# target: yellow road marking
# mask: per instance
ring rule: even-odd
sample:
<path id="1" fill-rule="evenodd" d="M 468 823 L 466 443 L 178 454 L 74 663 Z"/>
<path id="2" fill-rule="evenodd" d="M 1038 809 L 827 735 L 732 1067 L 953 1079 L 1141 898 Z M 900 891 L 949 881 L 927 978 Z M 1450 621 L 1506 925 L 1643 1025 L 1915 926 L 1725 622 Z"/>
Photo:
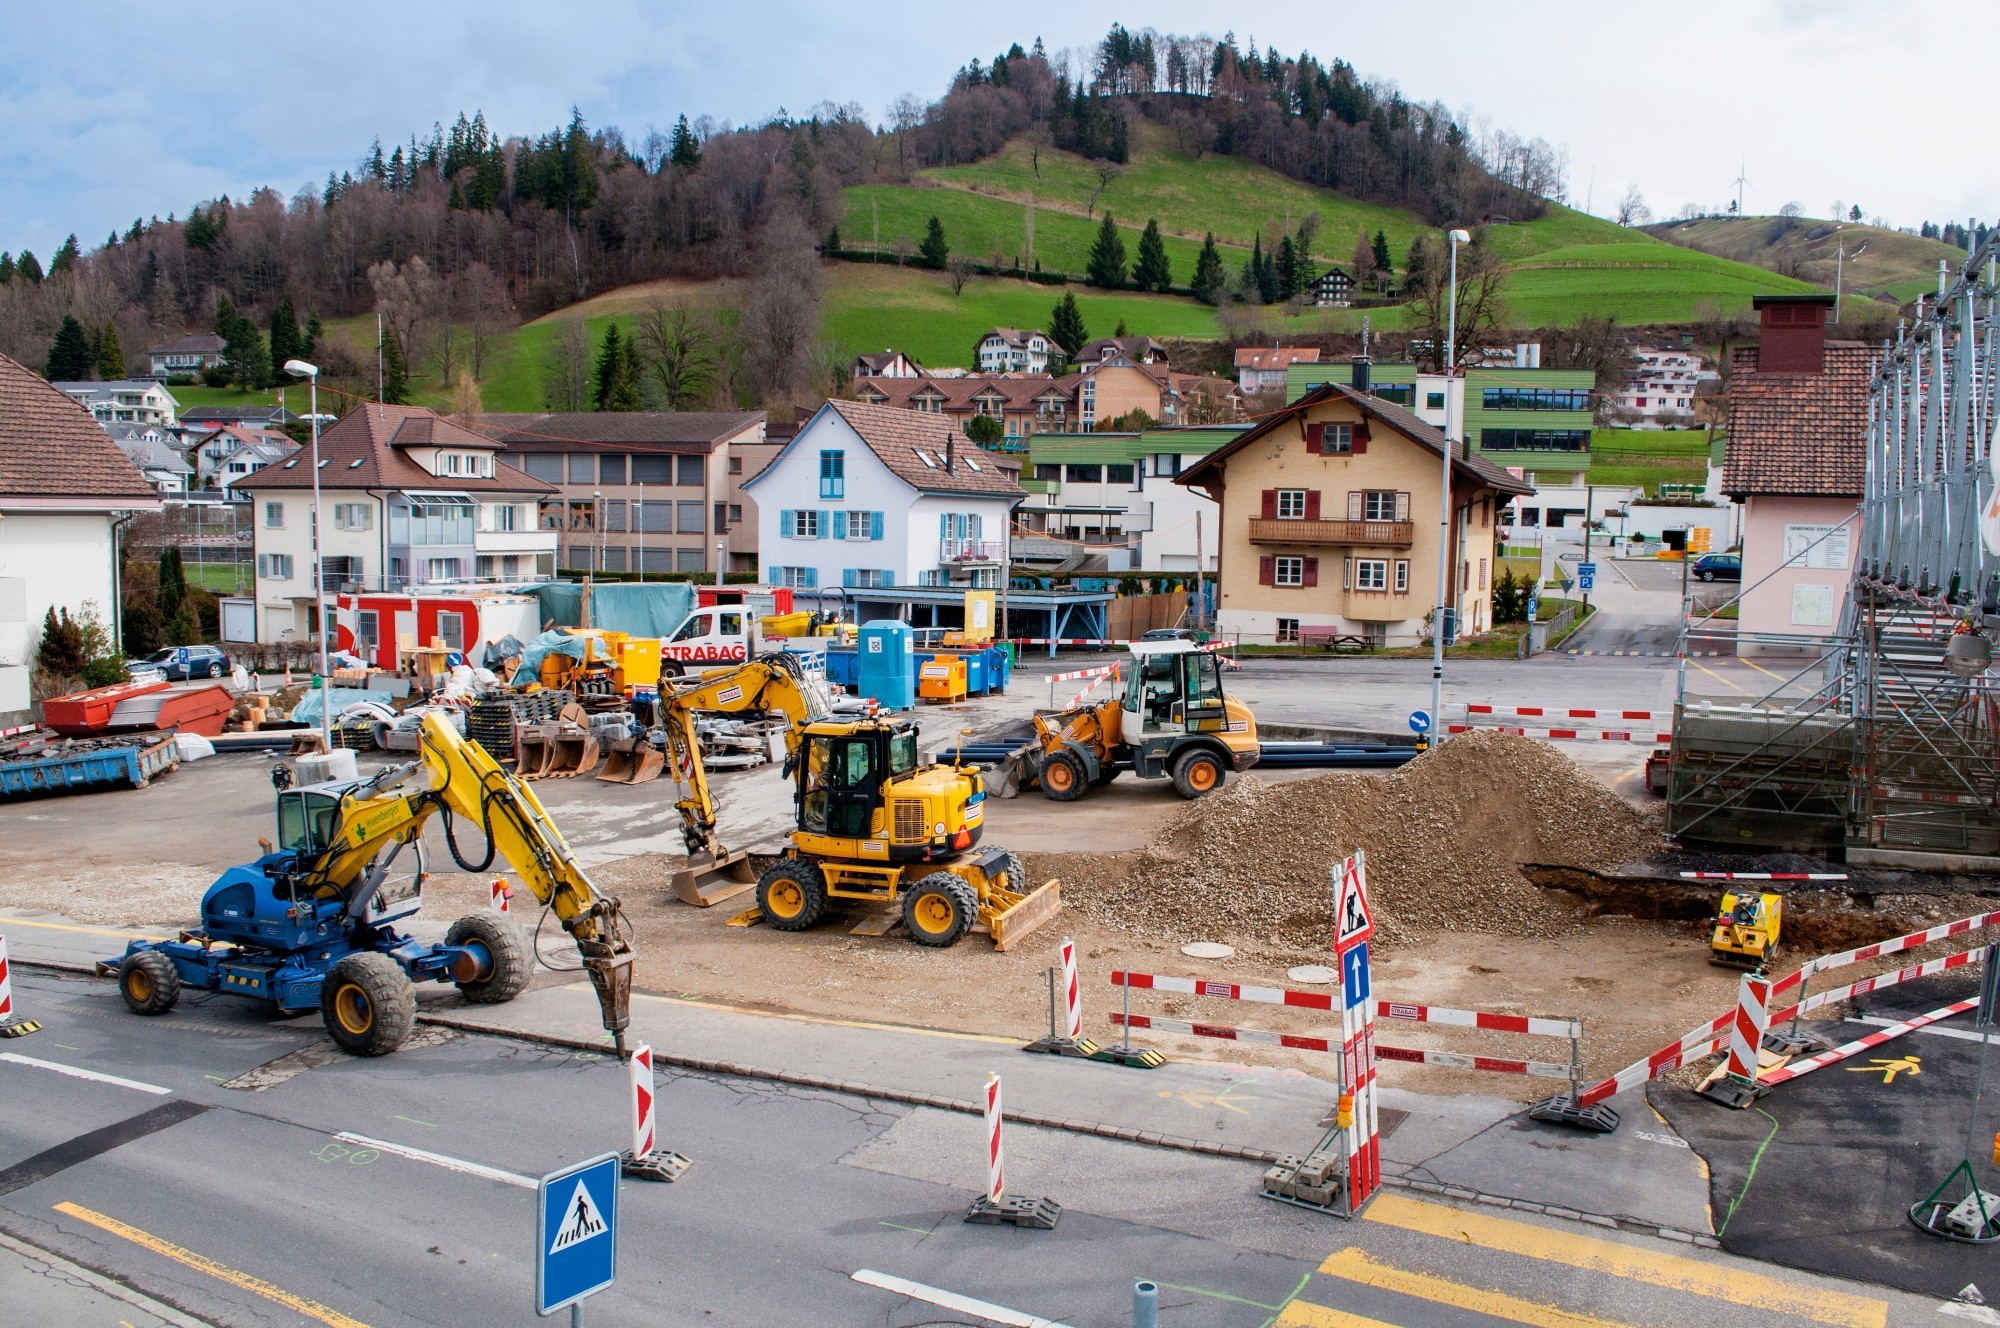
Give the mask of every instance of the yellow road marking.
<path id="1" fill-rule="evenodd" d="M 1396 1328 L 1382 1321 L 1303 1301 L 1293 1300 L 1274 1322 L 1282 1328 Z"/>
<path id="2" fill-rule="evenodd" d="M 821 1025 L 893 1032 L 1004 1045 L 1019 1046 L 1020 1038 L 983 1035 L 913 1026 L 851 1020 L 789 1012 L 762 1010 L 724 1003 L 640 993 L 634 993 L 636 999 L 691 1006 L 740 1014 Z M 581 990 L 584 984 L 571 984 Z"/>
<path id="3" fill-rule="evenodd" d="M 1686 662 L 1696 668 L 1742 694 L 1750 695 L 1749 691 L 1728 678 L 1696 660 L 1690 658 Z"/>
<path id="4" fill-rule="evenodd" d="M 155 941 L 166 941 L 174 938 L 87 926 L 36 921 L 17 917 L 0 916 L 0 931 L 19 926 L 128 939 Z"/>
<path id="5" fill-rule="evenodd" d="M 312 1300 L 296 1295 L 254 1276 L 235 1270 L 115 1219 L 69 1202 L 54 1204 L 55 1210 L 128 1240 L 153 1252 L 265 1298 L 332 1328 L 369 1328 L 366 1324 Z"/>
<path id="6" fill-rule="evenodd" d="M 1883 1084 L 1892 1084 L 1900 1073 L 1914 1076 L 1922 1074 L 1921 1058 L 1914 1055 L 1907 1055 L 1901 1058 L 1872 1060 L 1866 1066 L 1848 1067 L 1847 1073 L 1881 1074 Z"/>
<path id="7" fill-rule="evenodd" d="M 1319 1272 L 1345 1280 L 1537 1328 L 1618 1328 L 1609 1321 L 1499 1292 L 1467 1286 L 1426 1274 L 1408 1271 L 1374 1259 L 1356 1247 L 1331 1254 L 1319 1267 Z"/>
<path id="8" fill-rule="evenodd" d="M 1738 656 L 1736 661 L 1782 682 L 1787 680 L 1782 675 L 1757 664 L 1749 658 Z"/>
<path id="9" fill-rule="evenodd" d="M 1727 1266 L 1417 1200 L 1393 1193 L 1380 1193 L 1363 1213 L 1367 1220 L 1412 1231 L 1724 1301 L 1847 1328 L 1885 1328 L 1887 1306 L 1882 1300 L 1807 1286 Z"/>

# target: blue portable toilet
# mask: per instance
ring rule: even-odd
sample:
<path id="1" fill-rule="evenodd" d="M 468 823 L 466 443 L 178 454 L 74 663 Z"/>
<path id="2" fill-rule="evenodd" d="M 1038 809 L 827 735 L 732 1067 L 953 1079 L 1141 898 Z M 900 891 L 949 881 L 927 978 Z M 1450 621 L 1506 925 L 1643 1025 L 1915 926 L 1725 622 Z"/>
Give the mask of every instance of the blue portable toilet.
<path id="1" fill-rule="evenodd" d="M 896 620 L 877 620 L 863 624 L 859 631 L 857 654 L 858 691 L 861 696 L 875 700 L 884 707 L 895 710 L 909 710 L 915 703 L 914 633 L 908 625 Z"/>

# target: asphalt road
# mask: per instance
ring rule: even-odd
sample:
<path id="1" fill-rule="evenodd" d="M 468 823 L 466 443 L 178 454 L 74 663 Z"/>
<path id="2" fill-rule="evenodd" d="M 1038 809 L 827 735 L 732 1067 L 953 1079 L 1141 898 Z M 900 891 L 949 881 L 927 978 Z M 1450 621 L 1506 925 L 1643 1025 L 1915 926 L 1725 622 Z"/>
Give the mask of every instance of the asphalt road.
<path id="1" fill-rule="evenodd" d="M 679 1184 L 624 1186 L 619 1284 L 589 1303 L 591 1325 L 796 1324 L 906 1328 L 935 1323 L 1014 1322 L 992 1307 L 1078 1327 L 1128 1324 L 1130 1280 L 1145 1275 L 1164 1284 L 1162 1322 L 1172 1325 L 1374 1325 L 1901 1324 L 1934 1321 L 1937 1302 L 1768 1268 L 1723 1254 L 1569 1223 L 1386 1193 L 1353 1225 L 1260 1200 L 1245 1164 L 1053 1131 L 1015 1128 L 1007 1133 L 1009 1189 L 1068 1205 L 1055 1232 L 967 1226 L 960 1218 L 985 1169 L 979 1123 L 968 1117 L 738 1079 L 664 1072 L 659 1079 L 661 1140 L 696 1160 Z M 495 1038 L 455 1037 L 371 1061 L 319 1056 L 316 1020 L 271 1021 L 221 996 L 149 1022 L 127 1014 L 109 984 L 21 970 L 15 994 L 46 1029 L 0 1049 L 0 1228 L 209 1323 L 229 1325 L 480 1325 L 530 1321 L 532 1176 L 621 1145 L 624 1074 L 610 1062 Z M 856 1279 L 866 1270 L 989 1303 L 970 1316 Z"/>

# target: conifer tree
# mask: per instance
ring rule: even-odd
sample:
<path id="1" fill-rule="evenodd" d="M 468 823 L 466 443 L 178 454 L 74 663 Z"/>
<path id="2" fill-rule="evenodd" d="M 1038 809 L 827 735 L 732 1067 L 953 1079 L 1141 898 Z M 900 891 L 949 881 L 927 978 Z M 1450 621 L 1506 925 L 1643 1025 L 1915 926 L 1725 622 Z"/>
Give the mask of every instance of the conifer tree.
<path id="1" fill-rule="evenodd" d="M 115 381 L 124 379 L 126 375 L 126 366 L 115 323 L 107 322 L 100 335 L 97 350 L 97 371 L 100 378 L 106 381 Z"/>
<path id="2" fill-rule="evenodd" d="M 690 126 L 686 115 L 682 114 L 677 121 L 671 135 L 669 159 L 672 165 L 686 171 L 692 171 L 698 167 L 701 157 L 700 145 Z"/>
<path id="3" fill-rule="evenodd" d="M 269 343 L 269 357 L 274 371 L 280 370 L 287 361 L 305 356 L 305 345 L 300 333 L 293 300 L 288 292 L 280 301 L 271 315 Z"/>
<path id="4" fill-rule="evenodd" d="M 381 374 L 381 400 L 386 404 L 400 404 L 405 401 L 408 387 L 408 368 L 399 340 L 393 328 L 385 326 L 381 348 L 382 363 Z"/>
<path id="5" fill-rule="evenodd" d="M 1108 209 L 1103 218 L 1088 258 L 1087 267 L 1087 278 L 1090 283 L 1106 290 L 1122 289 L 1126 285 L 1127 263 L 1125 247 L 1116 227 L 1113 215 Z"/>
<path id="6" fill-rule="evenodd" d="M 1218 303 L 1226 282 L 1223 266 L 1212 232 L 1206 235 L 1203 247 L 1197 258 L 1190 285 L 1196 297 L 1212 305 Z"/>
<path id="7" fill-rule="evenodd" d="M 1067 291 L 1053 308 L 1047 334 L 1069 356 L 1073 357 L 1089 339 L 1088 332 L 1073 293 Z"/>
<path id="8" fill-rule="evenodd" d="M 918 249 L 919 254 L 925 265 L 934 269 L 943 269 L 949 257 L 950 249 L 940 220 L 935 214 L 928 219 L 926 234 Z"/>
<path id="9" fill-rule="evenodd" d="M 1133 272 L 1133 282 L 1138 289 L 1166 292 L 1171 286 L 1170 264 L 1156 218 L 1150 218 L 1139 242 L 1137 263 Z"/>
<path id="10" fill-rule="evenodd" d="M 49 269 L 49 276 L 73 270 L 80 257 L 80 246 L 76 235 L 72 233 L 66 239 L 52 260 Z"/>
<path id="11" fill-rule="evenodd" d="M 155 598 L 155 604 L 163 622 L 172 622 L 186 598 L 186 584 L 184 567 L 178 545 L 168 544 L 160 553 L 158 563 L 158 585 Z"/>
<path id="12" fill-rule="evenodd" d="M 43 279 L 43 271 L 39 262 L 31 251 L 23 250 L 16 262 L 16 273 L 29 284 L 40 284 Z"/>
<path id="13" fill-rule="evenodd" d="M 1385 232 L 1379 228 L 1372 241 L 1372 252 L 1375 269 L 1386 274 L 1392 270 L 1393 264 Z"/>
<path id="14" fill-rule="evenodd" d="M 96 361 L 96 349 L 74 316 L 65 315 L 49 350 L 44 375 L 51 382 L 80 381 L 90 377 Z"/>
<path id="15" fill-rule="evenodd" d="M 317 313 L 309 315 L 301 342 L 300 356 L 309 360 L 322 341 L 324 333 L 320 318 Z"/>
<path id="16" fill-rule="evenodd" d="M 635 345 L 621 334 L 617 324 L 613 323 L 607 328 L 595 369 L 595 383 L 592 400 L 594 409 L 601 411 L 630 411 L 640 409 L 639 378 Z"/>

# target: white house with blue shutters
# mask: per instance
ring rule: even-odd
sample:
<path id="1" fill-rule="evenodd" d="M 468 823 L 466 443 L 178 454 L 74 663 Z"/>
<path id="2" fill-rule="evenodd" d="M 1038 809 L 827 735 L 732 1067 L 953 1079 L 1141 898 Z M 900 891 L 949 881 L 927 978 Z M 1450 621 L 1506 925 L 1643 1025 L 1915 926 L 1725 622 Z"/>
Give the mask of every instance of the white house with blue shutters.
<path id="1" fill-rule="evenodd" d="M 764 469 L 742 486 L 759 508 L 759 564 L 766 582 L 825 593 L 842 588 L 997 585 L 1005 565 L 1010 514 L 1027 496 L 1017 482 L 1020 461 L 980 449 L 942 415 L 850 401 L 828 401 Z"/>

